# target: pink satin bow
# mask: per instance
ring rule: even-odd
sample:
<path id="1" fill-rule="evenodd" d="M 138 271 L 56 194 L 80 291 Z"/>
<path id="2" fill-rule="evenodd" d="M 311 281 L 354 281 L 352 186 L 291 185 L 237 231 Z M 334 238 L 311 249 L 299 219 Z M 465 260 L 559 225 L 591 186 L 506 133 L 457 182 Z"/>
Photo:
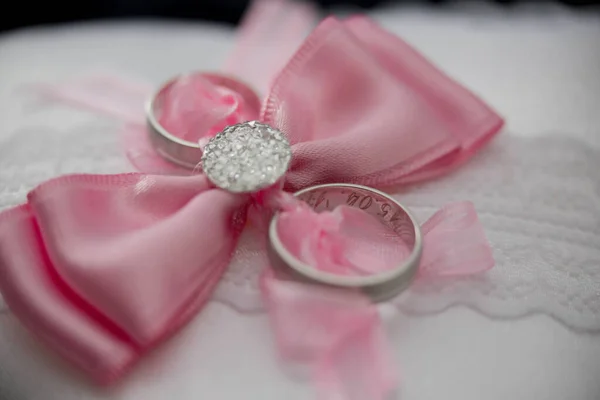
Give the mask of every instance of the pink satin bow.
<path id="1" fill-rule="evenodd" d="M 121 376 L 133 362 L 178 329 L 204 305 L 227 266 L 245 220 L 249 198 L 212 188 L 204 175 L 178 176 L 126 174 L 109 176 L 89 175 L 64 176 L 44 183 L 30 193 L 26 204 L 0 214 L 0 290 L 15 315 L 34 333 L 68 359 L 100 381 L 109 382 Z M 402 184 L 436 176 L 464 162 L 499 131 L 503 121 L 480 100 L 436 69 L 407 45 L 362 16 L 343 21 L 327 18 L 315 29 L 274 81 L 259 119 L 284 131 L 293 145 L 293 162 L 285 180 L 285 189 L 292 190 L 323 182 L 349 182 L 379 187 Z M 381 399 L 394 383 L 382 351 L 382 335 L 375 309 L 358 294 L 326 292 L 316 287 L 310 296 L 298 298 L 297 283 L 270 279 L 267 272 L 262 284 L 280 349 L 287 358 L 317 357 L 316 375 L 324 399 Z M 471 205 L 463 204 L 444 210 L 424 225 L 426 244 L 422 274 L 431 276 L 481 271 L 490 267 L 491 254 Z M 349 353 L 373 367 L 347 371 Z M 294 325 L 315 326 L 316 336 L 300 335 Z M 444 268 L 459 265 L 468 258 L 468 270 Z M 290 233 L 294 225 L 280 228 Z"/>

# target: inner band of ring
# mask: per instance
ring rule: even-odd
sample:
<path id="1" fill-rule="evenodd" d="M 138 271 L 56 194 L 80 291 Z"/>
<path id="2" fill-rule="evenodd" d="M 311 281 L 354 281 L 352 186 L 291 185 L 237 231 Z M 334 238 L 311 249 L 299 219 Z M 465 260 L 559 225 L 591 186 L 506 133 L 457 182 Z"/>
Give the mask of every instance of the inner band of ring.
<path id="1" fill-rule="evenodd" d="M 326 184 L 310 187 L 293 194 L 310 205 L 314 209 L 319 212 L 332 209 L 343 204 L 359 208 L 372 215 L 385 225 L 389 227 L 398 234 L 398 239 L 403 241 L 413 248 L 410 256 L 395 268 L 377 274 L 366 276 L 341 276 L 321 271 L 303 263 L 293 256 L 283 245 L 279 238 L 277 231 L 277 214 L 272 219 L 269 228 L 269 254 L 272 267 L 277 271 L 282 269 L 286 272 L 291 273 L 294 278 L 304 281 L 340 288 L 358 288 L 376 302 L 387 300 L 397 295 L 409 286 L 418 269 L 423 247 L 421 229 L 411 212 L 390 196 L 380 191 L 365 186 L 350 184 Z"/>

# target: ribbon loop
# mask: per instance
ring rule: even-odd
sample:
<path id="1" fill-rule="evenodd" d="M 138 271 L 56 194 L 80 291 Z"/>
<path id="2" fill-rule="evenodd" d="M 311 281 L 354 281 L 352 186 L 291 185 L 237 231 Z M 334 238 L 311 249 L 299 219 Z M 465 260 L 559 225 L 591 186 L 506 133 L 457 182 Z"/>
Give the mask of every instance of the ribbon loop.
<path id="1" fill-rule="evenodd" d="M 138 351 L 118 328 L 95 310 L 79 301 L 73 301 L 72 291 L 59 279 L 47 257 L 45 246 L 40 237 L 39 229 L 28 204 L 0 214 L 0 290 L 11 310 L 25 327 L 59 354 L 68 360 L 101 383 L 108 383 L 119 377 L 126 368 L 139 357 Z"/>
<path id="2" fill-rule="evenodd" d="M 495 263 L 490 245 L 487 240 L 483 227 L 478 218 L 474 205 L 470 202 L 460 202 L 447 205 L 438 211 L 427 221 L 423 224 L 422 228 L 425 243 L 419 273 L 419 277 L 467 275 L 486 271 L 492 268 Z"/>
<path id="3" fill-rule="evenodd" d="M 371 186 L 394 185 L 417 177 L 421 179 L 444 172 L 475 149 L 473 142 L 482 143 L 497 133 L 503 121 L 484 104 L 433 67 L 416 68 L 426 63 L 409 46 L 363 18 L 358 17 L 344 22 L 329 17 L 317 27 L 277 78 L 265 103 L 261 119 L 288 133 L 294 152 L 294 158 L 286 185 L 291 190 L 326 181 L 357 183 Z M 425 83 L 430 80 L 435 81 L 435 87 Z M 438 93 L 442 87 L 444 96 Z"/>
<path id="4" fill-rule="evenodd" d="M 95 71 L 58 85 L 38 84 L 33 86 L 43 97 L 111 117 L 126 123 L 139 124 L 144 124 L 143 105 L 152 91 L 152 86 L 144 83 L 135 83 L 129 79 L 122 78 L 112 73 L 105 71 Z"/>
<path id="5" fill-rule="evenodd" d="M 53 322 L 43 320 L 46 306 L 28 301 L 40 297 L 39 289 L 18 286 L 19 291 L 14 290 L 15 281 L 1 279 L 1 287 L 9 305 L 30 303 L 28 308 L 16 309 L 28 322 L 34 332 L 39 332 L 64 354 L 69 352 L 78 328 L 74 324 L 70 333 L 64 325 L 71 319 L 91 329 L 85 321 L 85 315 L 95 321 L 100 336 L 116 348 L 115 342 L 123 342 L 131 350 L 148 348 L 188 319 L 209 297 L 228 264 L 242 226 L 234 217 L 245 209 L 247 198 L 210 188 L 205 176 L 183 177 L 148 176 L 137 174 L 109 176 L 76 175 L 61 178 L 45 183 L 30 193 L 28 204 L 7 216 L 9 222 L 0 225 L 2 235 L 0 257 L 3 275 L 17 279 L 27 271 L 39 281 L 50 277 L 66 298 L 52 305 Z M 107 365 L 108 370 L 94 371 L 102 382 L 120 365 Z M 85 354 L 99 354 L 100 350 L 92 345 L 107 345 L 86 340 Z M 40 249 L 28 259 L 17 250 L 25 248 Z M 95 368 L 87 358 L 75 361 L 86 370 Z M 20 240 L 16 243 L 9 230 L 17 230 Z M 112 352 L 101 357 L 107 359 L 116 358 Z M 57 290 L 43 289 L 48 297 Z"/>

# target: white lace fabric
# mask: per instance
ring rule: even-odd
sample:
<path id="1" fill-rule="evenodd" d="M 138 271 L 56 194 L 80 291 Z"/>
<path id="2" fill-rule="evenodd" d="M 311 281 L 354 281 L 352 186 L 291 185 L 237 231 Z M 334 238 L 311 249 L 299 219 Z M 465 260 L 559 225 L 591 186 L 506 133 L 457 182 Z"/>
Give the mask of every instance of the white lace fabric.
<path id="1" fill-rule="evenodd" d="M 494 250 L 496 267 L 484 276 L 433 282 L 418 283 L 412 287 L 408 297 L 397 303 L 402 309 L 412 312 L 431 312 L 440 311 L 453 304 L 464 304 L 493 317 L 517 317 L 538 312 L 547 314 L 575 329 L 600 330 L 600 173 L 600 153 L 577 140 L 554 137 L 525 139 L 508 136 L 499 140 L 461 171 L 438 182 L 432 182 L 410 190 L 399 196 L 419 213 L 428 213 L 445 201 L 453 201 L 466 198 L 474 202 Z"/>

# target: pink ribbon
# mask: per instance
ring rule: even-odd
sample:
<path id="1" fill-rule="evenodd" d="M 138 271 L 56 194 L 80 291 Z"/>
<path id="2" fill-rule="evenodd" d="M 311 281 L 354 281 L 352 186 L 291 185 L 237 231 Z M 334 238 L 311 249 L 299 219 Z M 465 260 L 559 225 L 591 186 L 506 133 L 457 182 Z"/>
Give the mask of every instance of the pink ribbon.
<path id="1" fill-rule="evenodd" d="M 250 198 L 211 187 L 204 175 L 174 176 L 137 174 L 66 176 L 46 182 L 29 193 L 27 204 L 0 213 L 0 290 L 10 308 L 25 326 L 65 357 L 103 383 L 120 377 L 135 361 L 174 332 L 205 304 L 228 264 L 251 203 Z M 475 96 L 440 72 L 400 39 L 388 33 L 363 16 L 341 21 L 328 17 L 313 32 L 275 79 L 258 119 L 285 132 L 293 146 L 293 160 L 284 184 L 287 191 L 325 182 L 347 182 L 382 187 L 417 181 L 444 173 L 466 161 L 501 129 L 502 119 Z M 322 399 L 382 399 L 395 385 L 395 374 L 386 355 L 382 329 L 375 307 L 358 293 L 325 289 L 275 277 L 268 270 L 263 277 L 262 287 L 281 355 L 288 360 L 310 364 Z M 357 242 L 348 239 L 346 227 L 375 229 L 361 215 L 344 208 L 317 215 L 303 207 L 287 208 L 276 202 L 283 211 L 279 228 L 287 249 L 303 248 L 295 255 L 331 272 L 368 273 L 391 264 L 349 249 Z M 490 250 L 471 203 L 462 203 L 443 209 L 424 225 L 425 243 L 421 277 L 472 273 L 489 269 L 493 264 Z M 321 232 L 331 246 L 313 238 L 314 232 Z M 402 251 L 389 245 L 390 261 Z M 365 260 L 374 260 L 378 264 L 367 270 Z"/>
<path id="2" fill-rule="evenodd" d="M 262 288 L 280 353 L 287 363 L 308 364 L 319 391 L 319 398 L 324 400 L 341 399 L 386 399 L 397 384 L 395 369 L 391 362 L 377 308 L 363 295 L 356 291 L 326 288 L 297 282 L 280 273 L 275 280 L 272 272 L 267 271 L 263 277 Z M 281 241 L 297 259 L 322 271 L 338 275 L 364 276 L 378 273 L 397 266 L 410 255 L 412 249 L 387 227 L 358 208 L 340 206 L 330 212 L 316 213 L 305 206 L 282 212 L 278 219 L 278 230 Z M 433 215 L 422 227 L 424 235 L 424 251 L 416 279 L 433 279 L 448 276 L 468 275 L 489 270 L 494 264 L 492 253 L 473 205 L 467 201 L 448 205 Z"/>

